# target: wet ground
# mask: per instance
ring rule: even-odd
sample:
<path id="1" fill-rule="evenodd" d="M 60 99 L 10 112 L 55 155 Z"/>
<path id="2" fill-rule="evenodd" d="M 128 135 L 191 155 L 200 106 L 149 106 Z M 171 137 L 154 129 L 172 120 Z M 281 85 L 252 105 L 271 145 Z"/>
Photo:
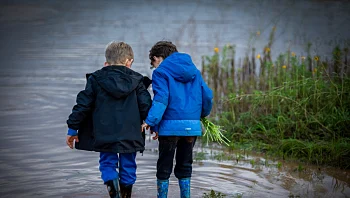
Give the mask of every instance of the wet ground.
<path id="1" fill-rule="evenodd" d="M 260 29 L 262 37 L 267 38 L 269 30 L 276 23 L 280 35 L 276 45 L 276 50 L 284 50 L 288 44 L 301 52 L 303 41 L 320 38 L 318 51 L 322 52 L 327 51 L 328 42 L 347 39 L 350 4 L 343 1 L 332 3 L 325 1 L 295 1 L 293 5 L 286 1 L 259 1 L 259 5 L 254 1 L 208 1 L 172 1 L 165 3 L 157 1 L 78 1 L 0 1 L 0 16 L 1 56 L 0 91 L 1 95 L 0 100 L 0 197 L 107 197 L 98 169 L 98 153 L 71 150 L 65 145 L 66 126 L 65 122 L 75 102 L 76 95 L 84 86 L 86 73 L 99 69 L 103 65 L 105 45 L 112 40 L 122 40 L 131 44 L 135 52 L 134 69 L 146 75 L 151 75 L 148 58 L 148 50 L 157 40 L 168 39 L 172 40 L 178 45 L 179 50 L 193 54 L 194 63 L 200 64 L 200 56 L 211 53 L 214 46 L 222 46 L 228 43 L 237 43 L 238 54 L 243 54 L 248 42 L 249 33 Z M 202 197 L 203 193 L 208 193 L 211 189 L 232 196 L 242 193 L 244 197 L 287 197 L 291 195 L 303 197 L 350 197 L 350 180 L 348 171 L 321 167 L 303 166 L 302 170 L 298 171 L 299 165 L 275 161 L 254 154 L 231 153 L 215 148 L 203 148 L 197 143 L 197 161 L 193 164 L 192 197 Z M 134 188 L 133 197 L 155 197 L 156 192 L 155 177 L 155 169 L 157 157 L 157 141 L 147 142 L 146 154 L 137 156 L 138 170 L 138 179 Z M 176 178 L 172 176 L 170 182 L 169 197 L 180 197 Z M 262 39 L 255 42 L 257 47 L 262 46 L 266 41 Z M 293 44 L 286 42 L 294 38 Z M 235 158 L 242 154 L 238 162 Z"/>

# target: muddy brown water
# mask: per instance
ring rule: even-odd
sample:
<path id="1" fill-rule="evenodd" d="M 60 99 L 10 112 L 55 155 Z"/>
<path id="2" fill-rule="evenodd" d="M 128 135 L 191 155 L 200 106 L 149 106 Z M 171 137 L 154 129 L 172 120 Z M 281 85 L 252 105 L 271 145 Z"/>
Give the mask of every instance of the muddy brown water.
<path id="1" fill-rule="evenodd" d="M 65 122 L 75 102 L 76 95 L 84 86 L 86 73 L 94 71 L 102 66 L 104 59 L 104 47 L 110 40 L 122 40 L 130 43 L 135 51 L 134 69 L 146 75 L 151 75 L 147 56 L 149 48 L 158 40 L 167 39 L 175 41 L 180 50 L 191 53 L 196 64 L 200 65 L 200 56 L 211 53 L 214 46 L 223 46 L 229 42 L 237 44 L 238 53 L 243 54 L 248 42 L 248 32 L 261 31 L 261 35 L 267 37 L 269 33 L 262 28 L 272 26 L 271 20 L 278 18 L 279 38 L 276 42 L 276 50 L 284 50 L 289 39 L 297 38 L 293 45 L 297 51 L 303 48 L 300 41 L 320 37 L 319 50 L 328 50 L 326 43 L 336 38 L 341 40 L 347 38 L 349 15 L 349 4 L 344 1 L 333 3 L 326 1 L 295 1 L 292 5 L 287 1 L 261 1 L 257 4 L 253 1 L 207 1 L 169 1 L 165 3 L 158 1 L 69 1 L 0 1 L 0 33 L 1 37 L 0 108 L 0 197 L 95 197 L 107 197 L 106 190 L 102 183 L 98 169 L 98 153 L 70 150 L 65 144 L 66 126 Z M 193 197 L 201 197 L 212 189 L 232 197 L 241 194 L 245 197 L 286 197 L 290 196 L 311 197 L 350 197 L 349 172 L 333 168 L 307 166 L 303 165 L 303 171 L 297 171 L 299 164 L 281 162 L 282 166 L 277 166 L 278 162 L 255 154 L 246 154 L 237 162 L 234 157 L 243 151 L 229 152 L 219 148 L 204 147 L 198 142 L 194 152 L 205 157 L 194 161 L 191 191 Z M 138 155 L 137 181 L 134 187 L 133 197 L 156 197 L 156 184 L 155 169 L 157 157 L 157 141 L 147 141 L 147 149 L 143 156 Z M 180 197 L 176 178 L 172 175 L 170 179 L 169 197 Z M 232 160 L 219 160 L 218 156 L 231 156 Z M 257 47 L 264 45 L 264 38 L 255 42 Z M 330 27 L 339 31 L 329 32 Z"/>

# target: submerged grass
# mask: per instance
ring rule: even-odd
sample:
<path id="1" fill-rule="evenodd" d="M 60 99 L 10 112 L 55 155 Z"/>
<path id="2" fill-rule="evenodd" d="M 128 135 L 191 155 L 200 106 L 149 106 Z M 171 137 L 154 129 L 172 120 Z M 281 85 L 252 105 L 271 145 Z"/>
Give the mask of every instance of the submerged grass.
<path id="1" fill-rule="evenodd" d="M 216 191 L 212 190 L 208 193 L 204 193 L 203 196 L 203 198 L 225 198 L 226 196 L 226 195 L 219 192 L 214 192 Z"/>

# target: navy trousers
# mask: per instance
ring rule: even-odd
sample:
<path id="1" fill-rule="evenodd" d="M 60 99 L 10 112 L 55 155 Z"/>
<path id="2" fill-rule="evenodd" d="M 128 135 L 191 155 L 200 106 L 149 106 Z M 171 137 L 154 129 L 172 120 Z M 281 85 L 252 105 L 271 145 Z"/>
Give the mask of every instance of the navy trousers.
<path id="1" fill-rule="evenodd" d="M 172 172 L 173 166 L 173 160 L 176 151 L 176 157 L 175 155 L 176 163 L 174 171 L 175 176 L 179 179 L 191 177 L 192 172 L 193 154 L 193 149 L 197 137 L 189 136 L 158 136 L 159 144 L 159 157 L 157 163 L 157 171 L 156 175 L 158 180 L 168 180 Z"/>

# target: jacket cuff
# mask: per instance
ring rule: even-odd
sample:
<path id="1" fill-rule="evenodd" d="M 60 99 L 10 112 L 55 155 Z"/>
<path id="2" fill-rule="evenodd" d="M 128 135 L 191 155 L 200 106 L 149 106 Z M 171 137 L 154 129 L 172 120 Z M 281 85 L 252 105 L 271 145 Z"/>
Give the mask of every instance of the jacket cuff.
<path id="1" fill-rule="evenodd" d="M 158 125 L 154 125 L 156 126 L 152 126 L 151 125 L 150 130 L 154 132 L 159 132 L 159 128 Z"/>
<path id="2" fill-rule="evenodd" d="M 165 111 L 167 106 L 162 103 L 155 100 L 153 100 L 151 109 L 150 109 L 147 117 L 145 121 L 148 125 L 153 126 L 158 125 L 161 120 L 163 115 Z"/>
<path id="3" fill-rule="evenodd" d="M 68 131 L 67 135 L 72 136 L 76 136 L 77 134 L 77 130 L 76 130 L 69 128 Z"/>

